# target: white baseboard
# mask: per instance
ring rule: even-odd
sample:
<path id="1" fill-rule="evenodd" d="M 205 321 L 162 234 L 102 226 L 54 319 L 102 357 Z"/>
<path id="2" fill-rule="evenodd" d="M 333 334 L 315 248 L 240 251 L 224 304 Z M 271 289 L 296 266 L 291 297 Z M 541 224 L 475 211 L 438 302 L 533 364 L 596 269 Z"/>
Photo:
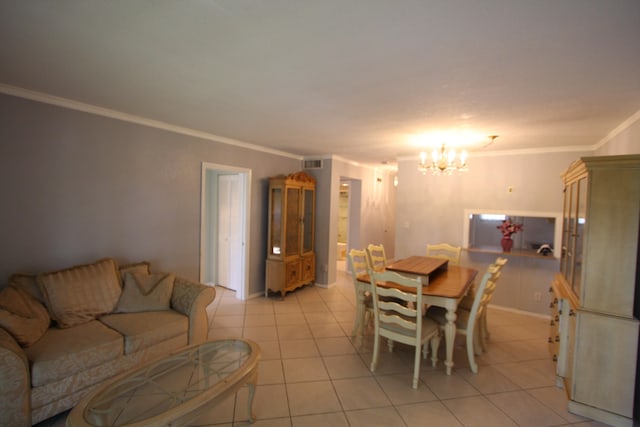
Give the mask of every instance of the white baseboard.
<path id="1" fill-rule="evenodd" d="M 550 319 L 550 315 L 545 315 L 538 313 L 530 312 L 522 310 L 512 308 L 498 305 L 489 304 L 488 306 L 494 309 L 510 312 L 519 314 L 526 315 L 543 319 Z"/>

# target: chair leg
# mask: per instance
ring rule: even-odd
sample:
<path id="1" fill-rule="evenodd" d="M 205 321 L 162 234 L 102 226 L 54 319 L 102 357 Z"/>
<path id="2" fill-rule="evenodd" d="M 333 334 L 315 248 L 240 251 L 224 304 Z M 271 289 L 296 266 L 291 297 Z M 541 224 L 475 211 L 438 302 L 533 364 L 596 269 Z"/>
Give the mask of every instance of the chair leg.
<path id="1" fill-rule="evenodd" d="M 473 373 L 478 373 L 478 367 L 475 361 L 474 352 L 474 332 L 472 329 L 471 331 L 467 330 L 466 333 L 466 345 L 469 364 L 471 369 Z"/>
<path id="2" fill-rule="evenodd" d="M 478 324 L 476 329 L 474 329 L 473 338 L 474 353 L 477 357 L 483 353 L 483 346 L 482 342 L 481 329 L 482 329 L 480 324 Z"/>
<path id="3" fill-rule="evenodd" d="M 476 350 L 480 352 L 475 354 L 480 354 L 486 351 L 484 323 L 483 322 L 482 317 L 481 317 L 479 318 L 478 318 L 476 335 L 477 335 L 476 345 L 478 348 Z"/>
<path id="4" fill-rule="evenodd" d="M 414 369 L 412 386 L 413 390 L 418 388 L 418 384 L 420 367 L 421 360 L 420 355 L 421 351 L 421 347 L 418 343 L 415 348 L 414 363 Z"/>
<path id="5" fill-rule="evenodd" d="M 378 360 L 379 348 L 380 337 L 378 333 L 377 334 L 377 330 L 374 337 L 374 345 L 372 361 L 370 366 L 370 370 L 371 372 L 375 372 Z"/>
<path id="6" fill-rule="evenodd" d="M 352 337 L 357 337 L 363 335 L 363 329 L 366 319 L 366 310 L 363 302 L 357 302 L 356 313 L 354 327 L 352 331 Z"/>
<path id="7" fill-rule="evenodd" d="M 431 338 L 430 342 L 432 355 L 431 358 L 432 363 L 432 367 L 436 367 L 438 359 L 437 356 L 441 338 L 439 331 L 438 334 Z"/>
<path id="8" fill-rule="evenodd" d="M 480 340 L 483 351 L 487 351 L 486 344 L 489 339 L 489 335 L 490 335 L 488 330 L 486 313 L 483 313 L 480 323 Z"/>

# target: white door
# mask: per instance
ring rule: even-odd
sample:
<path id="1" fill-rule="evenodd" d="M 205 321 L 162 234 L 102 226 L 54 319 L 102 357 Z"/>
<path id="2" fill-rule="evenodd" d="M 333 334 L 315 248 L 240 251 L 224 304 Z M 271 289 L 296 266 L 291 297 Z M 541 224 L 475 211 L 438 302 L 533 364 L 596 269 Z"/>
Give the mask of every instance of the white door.
<path id="1" fill-rule="evenodd" d="M 241 289 L 242 267 L 241 263 L 242 255 L 242 214 L 241 210 L 243 191 L 240 174 L 218 175 L 218 211 L 217 238 L 217 264 L 216 284 L 229 288 L 237 292 Z"/>
<path id="2" fill-rule="evenodd" d="M 211 285 L 219 284 L 236 291 L 236 298 L 244 300 L 248 298 L 248 289 L 247 282 L 249 275 L 248 264 L 250 245 L 249 233 L 251 181 L 251 170 L 224 165 L 204 162 L 202 166 L 201 201 L 200 282 Z"/>

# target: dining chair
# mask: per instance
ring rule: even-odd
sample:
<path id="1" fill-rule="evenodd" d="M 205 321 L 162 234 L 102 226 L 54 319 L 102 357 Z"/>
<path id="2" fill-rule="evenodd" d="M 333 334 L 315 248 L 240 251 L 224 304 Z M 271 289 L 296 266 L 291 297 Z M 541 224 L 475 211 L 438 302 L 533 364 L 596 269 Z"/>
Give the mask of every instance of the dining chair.
<path id="1" fill-rule="evenodd" d="M 458 306 L 459 310 L 460 308 L 468 310 L 471 310 L 475 297 L 476 291 L 476 285 L 474 284 L 462 300 L 459 302 Z M 494 261 L 493 265 L 500 271 L 508 261 L 506 258 L 499 257 Z"/>
<path id="2" fill-rule="evenodd" d="M 451 265 L 460 265 L 461 246 L 453 246 L 446 243 L 442 243 L 438 244 L 427 244 L 426 256 L 431 257 L 447 259 Z"/>
<path id="3" fill-rule="evenodd" d="M 373 317 L 374 313 L 372 295 L 370 288 L 370 282 L 367 277 L 370 268 L 366 250 L 351 249 L 348 255 L 355 293 L 356 301 L 356 315 L 354 327 L 352 333 L 352 337 L 356 337 L 360 344 L 364 333 L 364 328 Z"/>
<path id="4" fill-rule="evenodd" d="M 492 282 L 499 273 L 499 269 L 492 263 L 487 269 L 476 289 L 474 301 L 471 310 L 459 309 L 456 313 L 456 333 L 466 336 L 466 347 L 469 364 L 473 373 L 478 373 L 478 366 L 475 360 L 475 354 L 481 354 L 480 331 L 479 320 L 483 315 L 490 297 L 486 292 L 487 286 L 491 287 L 490 282 Z M 443 330 L 447 322 L 446 316 L 447 311 L 444 307 L 430 306 L 427 310 L 426 317 L 434 320 Z"/>
<path id="5" fill-rule="evenodd" d="M 485 310 L 482 315 L 480 322 L 480 340 L 481 346 L 483 351 L 486 351 L 486 341 L 488 341 L 490 337 L 490 333 L 488 329 L 488 323 L 487 318 L 488 310 Z M 487 304 L 491 302 L 491 299 L 497 282 L 501 275 L 501 271 L 508 261 L 507 258 L 498 257 L 494 262 L 494 264 L 498 270 L 496 275 L 492 281 L 492 288 L 490 291 L 488 299 Z"/>
<path id="6" fill-rule="evenodd" d="M 373 270 L 378 271 L 382 271 L 385 269 L 387 262 L 386 256 L 384 248 L 382 244 L 377 245 L 373 244 L 369 244 L 366 249 L 369 258 L 369 262 Z"/>
<path id="7" fill-rule="evenodd" d="M 413 380 L 411 385 L 415 390 L 418 386 L 419 372 L 421 363 L 420 356 L 421 350 L 425 360 L 428 354 L 428 346 L 430 342 L 432 354 L 432 365 L 437 364 L 437 353 L 440 341 L 440 329 L 438 324 L 430 318 L 423 317 L 420 308 L 422 304 L 422 284 L 420 280 L 407 277 L 391 271 L 371 271 L 370 275 L 373 298 L 375 327 L 373 356 L 370 369 L 374 373 L 378 362 L 380 342 L 381 337 L 386 337 L 389 351 L 393 350 L 394 342 L 399 342 L 415 347 Z M 397 288 L 398 284 L 402 289 Z"/>

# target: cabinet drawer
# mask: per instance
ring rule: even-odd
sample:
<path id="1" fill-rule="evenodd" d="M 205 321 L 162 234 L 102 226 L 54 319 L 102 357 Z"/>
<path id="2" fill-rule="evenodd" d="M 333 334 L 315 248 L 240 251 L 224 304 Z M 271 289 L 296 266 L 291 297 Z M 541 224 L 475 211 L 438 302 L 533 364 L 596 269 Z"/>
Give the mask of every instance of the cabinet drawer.
<path id="1" fill-rule="evenodd" d="M 300 260 L 285 263 L 285 287 L 297 286 L 301 279 Z"/>
<path id="2" fill-rule="evenodd" d="M 303 258 L 302 259 L 302 281 L 306 283 L 315 280 L 315 256 L 308 256 Z"/>

